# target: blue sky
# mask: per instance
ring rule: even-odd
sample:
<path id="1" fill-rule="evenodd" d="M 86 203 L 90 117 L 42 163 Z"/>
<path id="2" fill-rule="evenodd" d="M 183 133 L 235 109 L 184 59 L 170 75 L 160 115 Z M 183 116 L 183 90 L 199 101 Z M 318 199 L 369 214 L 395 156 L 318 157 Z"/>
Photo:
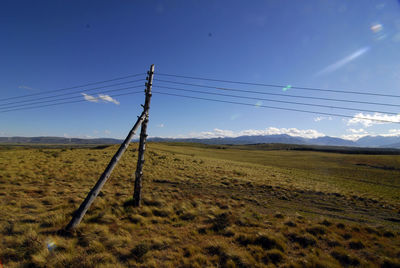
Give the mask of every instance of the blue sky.
<path id="1" fill-rule="evenodd" d="M 295 95 L 400 104 L 400 98 L 377 97 L 288 89 L 258 87 L 163 77 L 156 72 L 229 80 L 400 95 L 400 1 L 394 0 L 325 1 L 317 0 L 294 1 L 290 0 L 238 1 L 53 1 L 2 1 L 0 8 L 0 85 L 1 99 L 79 85 L 144 72 L 154 63 L 156 69 L 155 78 L 208 85 Z M 400 124 L 380 124 L 364 120 L 323 116 L 296 112 L 210 102 L 162 95 L 154 93 L 150 113 L 149 136 L 198 137 L 235 136 L 245 134 L 277 134 L 282 133 L 310 137 L 326 135 L 352 139 L 365 135 L 400 135 Z M 125 137 L 141 111 L 144 95 L 136 94 L 111 98 L 107 96 L 97 102 L 85 101 L 79 103 L 0 113 L 0 136 L 55 136 L 78 137 Z M 375 110 L 398 113 L 394 115 L 363 112 L 361 116 L 400 122 L 399 108 L 291 98 L 283 96 L 242 95 L 246 96 Z M 245 100 L 205 95 L 203 97 L 265 105 L 344 114 L 355 117 L 359 112 L 253 100 Z M 154 91 L 195 96 L 201 95 L 159 88 L 167 83 L 154 81 Z M 83 89 L 75 95 L 84 101 L 84 93 L 90 96 L 99 97 Z M 173 87 L 188 88 L 183 86 L 168 85 Z"/>

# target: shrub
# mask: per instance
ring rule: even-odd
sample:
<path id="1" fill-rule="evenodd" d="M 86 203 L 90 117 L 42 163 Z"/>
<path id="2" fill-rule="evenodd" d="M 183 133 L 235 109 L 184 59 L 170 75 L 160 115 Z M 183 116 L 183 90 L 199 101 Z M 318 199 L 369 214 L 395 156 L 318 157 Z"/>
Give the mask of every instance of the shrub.
<path id="1" fill-rule="evenodd" d="M 385 231 L 383 234 L 384 237 L 390 238 L 394 237 L 394 234 L 393 233 L 389 231 Z"/>
<path id="2" fill-rule="evenodd" d="M 150 246 L 146 243 L 141 243 L 137 245 L 131 250 L 131 253 L 134 258 L 139 261 L 142 261 L 144 256 L 150 250 Z"/>
<path id="3" fill-rule="evenodd" d="M 152 212 L 154 216 L 163 217 L 167 217 L 169 216 L 169 212 L 165 210 L 155 209 L 153 209 Z"/>
<path id="4" fill-rule="evenodd" d="M 218 215 L 212 221 L 212 225 L 211 229 L 218 232 L 223 230 L 227 227 L 231 225 L 231 218 L 229 214 L 227 213 L 223 213 Z"/>
<path id="5" fill-rule="evenodd" d="M 328 227 L 332 225 L 332 223 L 325 219 L 323 219 L 325 220 L 320 223 L 322 225 L 328 226 Z"/>
<path id="6" fill-rule="evenodd" d="M 357 250 L 365 248 L 364 244 L 360 241 L 351 241 L 349 242 L 349 246 L 351 249 L 355 249 Z"/>
<path id="7" fill-rule="evenodd" d="M 334 250 L 333 252 L 332 250 L 331 256 L 337 260 L 344 266 L 353 265 L 355 266 L 360 264 L 360 262 L 357 258 L 353 257 L 352 257 L 345 252 L 344 251 Z"/>
<path id="8" fill-rule="evenodd" d="M 133 215 L 128 217 L 129 221 L 135 224 L 142 223 L 143 223 L 144 219 L 142 216 L 138 215 Z"/>
<path id="9" fill-rule="evenodd" d="M 190 212 L 187 212 L 182 214 L 178 217 L 181 219 L 186 221 L 190 221 L 195 219 L 196 217 L 196 215 L 195 214 Z"/>
<path id="10" fill-rule="evenodd" d="M 284 224 L 290 227 L 296 227 L 297 226 L 296 223 L 295 223 L 292 221 L 286 221 Z"/>
<path id="11" fill-rule="evenodd" d="M 275 238 L 272 238 L 264 234 L 253 237 L 249 237 L 242 235 L 241 235 L 235 239 L 240 245 L 245 246 L 249 245 L 250 244 L 254 245 L 258 245 L 267 250 L 276 249 L 283 251 L 284 251 L 284 246 L 282 242 Z"/>
<path id="12" fill-rule="evenodd" d="M 272 249 L 272 250 L 267 251 L 264 257 L 262 258 L 265 263 L 267 264 L 270 262 L 271 262 L 276 265 L 277 263 L 281 262 L 284 258 L 284 256 L 282 252 L 276 249 Z"/>
<path id="13" fill-rule="evenodd" d="M 282 243 L 276 239 L 274 238 L 269 237 L 266 235 L 260 235 L 254 240 L 254 244 L 262 246 L 265 249 L 278 249 L 282 251 L 284 250 L 284 247 Z"/>
<path id="14" fill-rule="evenodd" d="M 299 235 L 295 233 L 291 233 L 286 236 L 293 242 L 295 242 L 297 243 L 304 248 L 306 247 L 315 245 L 316 243 L 315 239 L 311 236 L 307 235 Z"/>
<path id="15" fill-rule="evenodd" d="M 390 259 L 386 258 L 383 263 L 382 262 L 381 268 L 400 268 L 400 262 L 398 261 L 397 261 Z"/>
<path id="16" fill-rule="evenodd" d="M 335 226 L 340 229 L 345 229 L 345 225 L 343 223 L 339 223 Z"/>
<path id="17" fill-rule="evenodd" d="M 164 206 L 164 203 L 162 201 L 158 200 L 143 199 L 143 204 L 147 206 L 152 206 L 160 208 Z"/>
<path id="18" fill-rule="evenodd" d="M 321 226 L 313 226 L 315 227 L 308 228 L 305 230 L 309 233 L 315 236 L 318 235 L 322 235 L 326 233 L 326 231 L 325 227 Z"/>

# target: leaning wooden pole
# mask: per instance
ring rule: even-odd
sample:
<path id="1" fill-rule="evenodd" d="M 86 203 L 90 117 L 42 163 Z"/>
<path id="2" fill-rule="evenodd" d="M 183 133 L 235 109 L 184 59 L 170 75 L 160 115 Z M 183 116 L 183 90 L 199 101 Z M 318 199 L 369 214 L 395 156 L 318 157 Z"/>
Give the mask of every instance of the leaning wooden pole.
<path id="1" fill-rule="evenodd" d="M 152 87 L 154 71 L 154 64 L 152 64 L 148 73 L 146 88 L 146 95 L 144 107 L 144 111 L 146 115 L 142 125 L 141 130 L 139 146 L 139 151 L 137 164 L 137 168 L 135 174 L 135 181 L 133 199 L 133 205 L 136 207 L 140 207 L 141 197 L 142 180 L 143 174 L 142 170 L 144 163 L 144 154 L 146 145 L 147 133 L 147 126 L 149 118 L 150 101 L 152 95 L 151 91 Z"/>
<path id="2" fill-rule="evenodd" d="M 126 150 L 135 133 L 139 127 L 144 121 L 147 115 L 144 110 L 133 127 L 124 141 L 121 145 L 116 153 L 99 179 L 94 187 L 90 191 L 85 199 L 80 206 L 75 212 L 71 220 L 64 230 L 69 231 L 74 229 L 81 221 L 89 208 L 99 193 L 111 174 L 111 173 L 120 159 L 123 154 Z"/>

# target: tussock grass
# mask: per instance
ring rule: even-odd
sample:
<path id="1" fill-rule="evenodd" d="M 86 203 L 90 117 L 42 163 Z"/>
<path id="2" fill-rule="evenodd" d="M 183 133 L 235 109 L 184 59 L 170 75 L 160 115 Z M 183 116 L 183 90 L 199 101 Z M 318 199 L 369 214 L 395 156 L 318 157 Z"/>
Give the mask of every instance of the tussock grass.
<path id="1" fill-rule="evenodd" d="M 273 267 L 325 267 L 358 266 L 398 267 L 400 254 L 399 213 L 399 185 L 397 169 L 374 169 L 369 166 L 400 166 L 399 156 L 343 155 L 311 152 L 250 150 L 228 146 L 217 148 L 207 146 L 157 144 L 149 143 L 144 174 L 142 207 L 132 207 L 133 176 L 137 154 L 135 144 L 129 149 L 76 231 L 66 237 L 57 232 L 66 225 L 74 212 L 102 172 L 118 146 L 97 146 L 90 148 L 45 147 L 41 148 L 0 146 L 0 230 L 0 259 L 6 267 Z"/>

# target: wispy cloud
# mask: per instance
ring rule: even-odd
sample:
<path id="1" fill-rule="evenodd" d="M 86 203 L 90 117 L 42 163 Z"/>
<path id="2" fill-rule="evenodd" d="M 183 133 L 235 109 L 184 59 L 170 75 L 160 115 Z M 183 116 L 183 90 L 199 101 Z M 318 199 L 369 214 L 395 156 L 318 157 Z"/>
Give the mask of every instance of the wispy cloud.
<path id="1" fill-rule="evenodd" d="M 99 100 L 95 97 L 84 93 L 80 93 L 84 96 L 84 99 L 90 102 L 99 102 Z"/>
<path id="2" fill-rule="evenodd" d="M 369 50 L 369 47 L 364 47 L 362 48 L 361 48 L 349 55 L 330 65 L 329 65 L 318 72 L 317 71 L 316 76 L 318 76 L 330 73 L 344 66 L 358 58 L 364 54 Z"/>
<path id="3" fill-rule="evenodd" d="M 115 104 L 118 105 L 120 104 L 120 102 L 108 95 L 103 94 L 99 94 L 97 97 L 90 95 L 89 95 L 85 93 L 80 93 L 83 95 L 84 99 L 90 102 L 96 102 L 96 103 L 101 101 L 104 102 L 110 102 Z"/>
<path id="4" fill-rule="evenodd" d="M 186 135 L 180 135 L 179 138 L 216 138 L 245 136 L 266 135 L 276 135 L 285 134 L 296 137 L 313 138 L 322 137 L 326 134 L 321 133 L 316 130 L 310 129 L 303 130 L 295 128 L 279 128 L 271 127 L 265 129 L 259 130 L 251 129 L 239 131 L 225 130 L 219 129 L 215 129 L 211 131 L 197 132 L 193 132 Z"/>
<path id="5" fill-rule="evenodd" d="M 164 127 L 164 124 L 162 123 L 160 124 L 158 124 L 157 127 L 162 128 Z"/>
<path id="6" fill-rule="evenodd" d="M 117 105 L 121 104 L 120 103 L 120 102 L 114 99 L 110 96 L 108 95 L 100 94 L 99 93 L 98 98 L 106 102 L 111 102 Z"/>
<path id="7" fill-rule="evenodd" d="M 369 127 L 374 125 L 383 124 L 388 124 L 392 122 L 400 123 L 400 114 L 394 115 L 384 114 L 380 113 L 368 114 L 358 113 L 352 118 L 346 121 L 348 126 L 353 125 L 361 124 L 365 127 Z M 378 120 L 390 121 L 391 122 L 375 121 Z"/>
<path id="8" fill-rule="evenodd" d="M 317 122 L 324 120 L 332 120 L 332 117 L 328 116 L 330 117 L 319 116 L 321 117 L 318 117 L 314 118 L 314 121 Z"/>
<path id="9" fill-rule="evenodd" d="M 25 85 L 21 85 L 17 88 L 24 89 L 31 90 L 34 89 L 30 87 Z"/>

